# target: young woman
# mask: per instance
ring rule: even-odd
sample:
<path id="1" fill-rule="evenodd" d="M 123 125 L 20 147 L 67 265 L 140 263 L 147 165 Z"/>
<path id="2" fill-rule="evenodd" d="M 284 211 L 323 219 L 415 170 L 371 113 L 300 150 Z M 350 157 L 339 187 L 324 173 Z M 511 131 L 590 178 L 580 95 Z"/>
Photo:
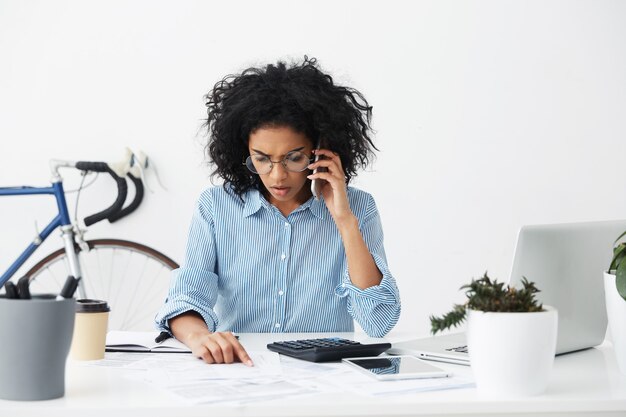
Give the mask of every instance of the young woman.
<path id="1" fill-rule="evenodd" d="M 200 197 L 191 223 L 185 261 L 173 274 L 171 287 L 166 302 L 156 317 L 158 328 L 169 332 L 192 349 L 193 354 L 209 363 L 231 363 L 236 360 L 252 365 L 248 355 L 231 332 L 350 332 L 356 320 L 368 335 L 381 337 L 391 330 L 399 318 L 400 300 L 396 283 L 388 269 L 383 244 L 381 221 L 373 198 L 366 192 L 347 186 L 357 169 L 367 165 L 375 147 L 370 138 L 371 107 L 358 91 L 335 84 L 330 76 L 321 71 L 315 59 L 305 58 L 303 63 L 289 66 L 282 62 L 262 68 L 251 68 L 218 82 L 207 96 L 208 157 L 224 184 L 206 190 Z M 311 195 L 311 180 L 322 181 L 321 195 L 318 200 Z M 325 172 L 312 172 L 318 168 L 326 168 Z"/>

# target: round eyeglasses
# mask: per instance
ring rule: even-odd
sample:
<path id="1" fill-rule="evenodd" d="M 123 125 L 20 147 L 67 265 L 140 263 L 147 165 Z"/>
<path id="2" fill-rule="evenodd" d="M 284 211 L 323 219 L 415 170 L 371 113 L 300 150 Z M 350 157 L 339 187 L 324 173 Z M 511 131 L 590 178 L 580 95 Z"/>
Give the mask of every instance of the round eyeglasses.
<path id="1" fill-rule="evenodd" d="M 243 165 L 244 165 L 253 173 L 261 175 L 265 175 L 270 173 L 275 163 L 281 163 L 286 170 L 292 172 L 301 172 L 307 169 L 308 165 L 314 160 L 301 152 L 297 151 L 293 151 L 286 154 L 282 160 L 276 161 L 272 161 L 267 155 L 259 154 L 254 154 L 247 157 Z"/>

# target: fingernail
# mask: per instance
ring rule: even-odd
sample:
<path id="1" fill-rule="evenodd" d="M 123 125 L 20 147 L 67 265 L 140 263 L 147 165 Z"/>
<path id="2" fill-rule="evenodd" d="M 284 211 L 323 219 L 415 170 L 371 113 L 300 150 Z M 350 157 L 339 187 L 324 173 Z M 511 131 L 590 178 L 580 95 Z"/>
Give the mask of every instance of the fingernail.
<path id="1" fill-rule="evenodd" d="M 313 175 L 308 175 L 307 177 L 308 179 L 312 179 L 313 177 Z"/>
<path id="2" fill-rule="evenodd" d="M 253 363 L 250 359 L 246 361 L 246 365 L 250 367 L 253 367 L 254 365 Z"/>

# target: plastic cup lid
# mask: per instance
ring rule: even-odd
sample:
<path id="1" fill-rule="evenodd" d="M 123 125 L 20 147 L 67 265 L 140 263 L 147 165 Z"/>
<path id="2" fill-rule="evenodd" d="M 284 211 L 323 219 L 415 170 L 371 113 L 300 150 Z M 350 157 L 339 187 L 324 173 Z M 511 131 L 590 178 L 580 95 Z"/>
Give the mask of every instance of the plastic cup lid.
<path id="1" fill-rule="evenodd" d="M 102 300 L 86 299 L 76 299 L 76 313 L 82 313 L 109 312 L 110 310 L 107 302 Z"/>

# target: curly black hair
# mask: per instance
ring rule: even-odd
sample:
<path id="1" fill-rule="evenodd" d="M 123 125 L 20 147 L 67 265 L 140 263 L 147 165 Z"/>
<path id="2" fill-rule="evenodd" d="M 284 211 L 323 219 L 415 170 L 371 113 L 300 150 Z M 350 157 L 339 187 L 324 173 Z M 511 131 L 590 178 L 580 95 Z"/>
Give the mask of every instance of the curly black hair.
<path id="1" fill-rule="evenodd" d="M 352 88 L 336 85 L 330 75 L 324 73 L 319 67 L 316 59 L 305 56 L 302 63 L 288 65 L 282 61 L 262 68 L 253 67 L 245 70 L 240 74 L 226 76 L 205 96 L 208 116 L 205 123 L 208 135 L 207 152 L 209 162 L 215 166 L 212 176 L 219 175 L 224 181 L 225 186 L 229 184 L 239 196 L 251 188 L 265 190 L 258 176 L 253 174 L 242 164 L 249 154 L 248 145 L 250 134 L 261 127 L 288 127 L 308 137 L 315 146 L 321 140 L 321 146 L 339 154 L 345 172 L 346 184 L 355 176 L 358 168 L 367 166 L 373 155 L 373 149 L 378 150 L 370 137 L 372 132 L 371 123 L 372 108 L 360 92 Z"/>

